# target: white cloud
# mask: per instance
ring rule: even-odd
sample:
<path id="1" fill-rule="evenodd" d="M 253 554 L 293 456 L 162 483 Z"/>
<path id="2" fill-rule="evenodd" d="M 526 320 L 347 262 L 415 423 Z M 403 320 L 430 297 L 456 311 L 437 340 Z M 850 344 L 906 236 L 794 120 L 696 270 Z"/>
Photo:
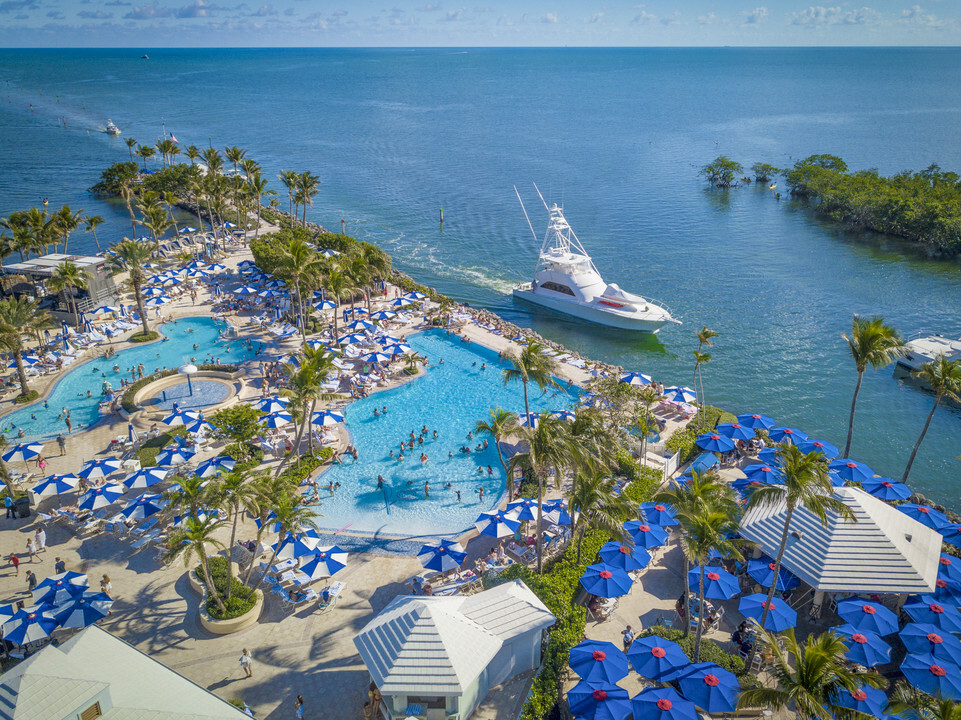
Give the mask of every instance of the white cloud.
<path id="1" fill-rule="evenodd" d="M 555 24 L 559 23 L 558 16 L 554 13 L 548 13 L 538 19 L 538 22 L 546 24 Z"/>
<path id="2" fill-rule="evenodd" d="M 715 13 L 711 12 L 704 15 L 697 16 L 697 21 L 699 25 L 710 25 L 714 24 L 718 22 L 718 18 Z"/>
<path id="3" fill-rule="evenodd" d="M 656 15 L 649 13 L 645 10 L 641 9 L 641 12 L 637 15 L 631 20 L 631 24 L 647 24 L 655 21 L 658 19 Z M 644 8 L 641 5 L 640 8 Z"/>
<path id="4" fill-rule="evenodd" d="M 792 13 L 791 18 L 791 24 L 808 27 L 819 27 L 833 25 L 864 25 L 876 23 L 879 18 L 878 12 L 868 7 L 852 10 L 844 10 L 840 7 L 811 6 L 800 12 Z"/>
<path id="5" fill-rule="evenodd" d="M 100 10 L 94 11 L 84 10 L 77 13 L 78 17 L 85 19 L 108 19 L 113 17 L 113 13 L 108 13 Z"/>
<path id="6" fill-rule="evenodd" d="M 919 27 L 925 27 L 935 29 L 942 29 L 957 24 L 957 21 L 953 19 L 942 19 L 933 14 L 925 13 L 919 5 L 915 5 L 902 11 L 900 22 L 909 25 Z"/>
<path id="7" fill-rule="evenodd" d="M 680 23 L 679 22 L 680 12 L 676 10 L 675 11 L 661 18 L 660 21 L 663 25 L 668 26 Z"/>
<path id="8" fill-rule="evenodd" d="M 591 23 L 596 23 L 600 21 L 603 17 L 605 13 L 603 12 L 599 12 L 592 15 L 589 21 Z"/>
<path id="9" fill-rule="evenodd" d="M 427 3 L 428 4 L 415 8 L 420 12 L 432 12 L 440 10 L 441 6 L 438 4 Z"/>
<path id="10" fill-rule="evenodd" d="M 462 20 L 464 9 L 460 8 L 452 11 L 448 11 L 443 19 L 448 22 L 453 22 Z"/>
<path id="11" fill-rule="evenodd" d="M 745 16 L 743 24 L 748 26 L 752 26 L 756 27 L 765 21 L 768 16 L 768 9 L 764 6 L 755 8 L 753 11 L 742 13 Z"/>

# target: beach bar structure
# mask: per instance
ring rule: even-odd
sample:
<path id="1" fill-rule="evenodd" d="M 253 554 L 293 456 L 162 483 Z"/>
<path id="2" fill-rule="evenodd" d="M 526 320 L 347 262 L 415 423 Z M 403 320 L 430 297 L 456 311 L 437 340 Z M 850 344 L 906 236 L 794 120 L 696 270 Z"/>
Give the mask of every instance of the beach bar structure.
<path id="1" fill-rule="evenodd" d="M 828 512 L 826 527 L 805 507 L 798 506 L 793 513 L 782 565 L 815 590 L 813 607 L 817 612 L 822 606 L 825 593 L 880 594 L 908 595 L 933 592 L 936 583 L 942 540 L 941 535 L 888 504 L 855 487 L 838 487 L 834 495 L 852 510 L 857 522 L 842 518 L 834 512 Z M 783 531 L 786 504 L 770 507 L 756 507 L 749 510 L 742 519 L 740 532 L 743 537 L 758 544 L 762 551 L 772 557 L 777 555 Z"/>
<path id="2" fill-rule="evenodd" d="M 77 312 L 83 312 L 98 306 L 115 304 L 118 297 L 118 291 L 106 261 L 103 257 L 63 254 L 50 254 L 30 259 L 18 263 L 5 264 L 1 270 L 7 276 L 20 275 L 30 278 L 38 288 L 40 298 L 44 293 L 43 288 L 45 281 L 49 279 L 59 265 L 68 260 L 85 273 L 87 280 L 87 288 L 75 291 L 77 299 Z M 54 311 L 60 320 L 73 320 L 69 304 L 63 298 L 58 298 L 56 302 L 46 309 Z"/>
<path id="3" fill-rule="evenodd" d="M 555 623 L 555 617 L 522 581 L 513 581 L 470 596 L 399 596 L 390 603 L 354 637 L 354 644 L 383 697 L 381 711 L 388 719 L 414 717 L 430 720 L 466 720 L 483 700 L 491 688 L 520 673 L 538 668 L 544 631 Z"/>

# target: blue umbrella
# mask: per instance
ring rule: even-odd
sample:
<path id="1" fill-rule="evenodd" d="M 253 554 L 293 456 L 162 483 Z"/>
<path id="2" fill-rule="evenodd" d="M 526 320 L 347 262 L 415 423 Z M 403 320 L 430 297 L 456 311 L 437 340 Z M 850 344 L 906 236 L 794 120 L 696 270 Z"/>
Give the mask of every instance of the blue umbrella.
<path id="1" fill-rule="evenodd" d="M 121 461 L 115 458 L 106 458 L 104 459 L 88 461 L 77 473 L 80 477 L 87 479 L 92 479 L 103 478 L 121 469 L 122 465 Z"/>
<path id="2" fill-rule="evenodd" d="M 369 316 L 371 319 L 380 321 L 385 320 L 389 320 L 396 317 L 396 313 L 392 311 L 386 310 L 381 310 L 373 313 Z"/>
<path id="3" fill-rule="evenodd" d="M 906 484 L 882 477 L 873 477 L 868 480 L 863 481 L 862 486 L 864 491 L 882 500 L 889 501 L 905 500 L 911 496 L 912 492 Z"/>
<path id="4" fill-rule="evenodd" d="M 475 522 L 475 526 L 481 534 L 498 538 L 511 536 L 520 528 L 521 522 L 501 512 L 485 512 L 480 514 Z"/>
<path id="5" fill-rule="evenodd" d="M 762 556 L 761 558 L 749 560 L 747 571 L 750 576 L 761 585 L 769 588 L 775 581 L 774 569 L 776 564 L 769 556 Z M 795 588 L 800 585 L 800 579 L 783 566 L 778 569 L 778 574 L 776 578 L 776 589 L 781 592 Z"/>
<path id="6" fill-rule="evenodd" d="M 720 567 L 708 566 L 705 568 L 704 587 L 704 597 L 711 599 L 728 600 L 739 594 L 740 590 L 737 577 Z M 695 566 L 689 572 L 688 579 L 693 593 L 699 593 L 700 583 L 700 566 Z"/>
<path id="7" fill-rule="evenodd" d="M 715 452 L 724 453 L 733 451 L 736 446 L 733 440 L 718 433 L 705 433 L 696 437 L 696 444 L 701 448 L 710 452 Z"/>
<path id="8" fill-rule="evenodd" d="M 837 613 L 845 622 L 850 623 L 856 630 L 871 632 L 884 636 L 898 631 L 898 619 L 896 614 L 880 603 L 853 597 L 842 601 L 837 604 Z"/>
<path id="9" fill-rule="evenodd" d="M 163 450 L 155 456 L 155 462 L 159 465 L 178 465 L 186 463 L 194 456 L 193 452 L 185 448 L 174 447 Z"/>
<path id="10" fill-rule="evenodd" d="M 261 418 L 267 428 L 277 428 L 282 427 L 292 422 L 292 414 L 285 412 L 272 412 Z"/>
<path id="11" fill-rule="evenodd" d="M 702 473 L 719 464 L 718 458 L 713 453 L 705 452 L 700 455 L 691 463 L 690 470 L 692 472 Z"/>
<path id="12" fill-rule="evenodd" d="M 835 458 L 839 455 L 839 451 L 837 447 L 825 441 L 808 439 L 797 444 L 799 449 L 804 453 L 817 452 L 821 452 L 824 457 L 829 460 Z"/>
<path id="13" fill-rule="evenodd" d="M 518 500 L 508 504 L 505 511 L 513 518 L 522 522 L 527 522 L 536 521 L 539 517 L 538 513 L 537 500 L 526 498 L 522 498 Z"/>
<path id="14" fill-rule="evenodd" d="M 836 706 L 851 709 L 867 715 L 872 715 L 877 718 L 886 718 L 885 709 L 888 703 L 887 695 L 881 690 L 864 685 L 852 691 L 842 689 L 837 692 L 831 702 Z"/>
<path id="15" fill-rule="evenodd" d="M 768 434 L 771 440 L 778 443 L 786 441 L 796 444 L 808 439 L 807 434 L 800 430 L 795 428 L 783 427 L 776 427 L 769 430 Z"/>
<path id="16" fill-rule="evenodd" d="M 953 523 L 948 523 L 947 525 L 939 529 L 938 531 L 942 536 L 944 542 L 956 547 L 961 547 L 961 524 Z"/>
<path id="17" fill-rule="evenodd" d="M 163 418 L 162 422 L 170 426 L 174 426 L 183 425 L 198 420 L 200 416 L 199 412 L 190 410 L 176 409 L 169 415 Z"/>
<path id="18" fill-rule="evenodd" d="M 861 631 L 849 624 L 830 629 L 835 633 L 842 637 L 849 648 L 846 655 L 849 660 L 865 667 L 872 667 L 890 662 L 891 658 L 891 646 L 875 633 Z"/>
<path id="19" fill-rule="evenodd" d="M 651 384 L 653 381 L 652 377 L 638 372 L 629 372 L 620 376 L 619 381 L 631 385 L 642 386 Z"/>
<path id="20" fill-rule="evenodd" d="M 594 683 L 583 680 L 568 691 L 567 698 L 572 714 L 585 720 L 624 720 L 631 714 L 632 710 L 627 691 L 614 684 L 601 682 Z"/>
<path id="21" fill-rule="evenodd" d="M 412 291 L 407 293 L 402 297 L 410 298 L 409 299 L 417 301 L 425 299 L 426 295 L 416 291 Z"/>
<path id="22" fill-rule="evenodd" d="M 166 505 L 161 494 L 148 494 L 143 495 L 127 504 L 120 512 L 129 520 L 140 520 L 160 512 Z"/>
<path id="23" fill-rule="evenodd" d="M 942 553 L 939 560 L 938 571 L 938 577 L 956 583 L 961 583 L 961 558 L 953 557 Z"/>
<path id="24" fill-rule="evenodd" d="M 152 307 L 159 307 L 172 301 L 172 298 L 165 296 L 155 296 L 144 301 L 144 306 L 149 308 Z M 177 281 L 171 279 L 164 282 L 166 283 L 175 284 Z"/>
<path id="25" fill-rule="evenodd" d="M 363 319 L 358 319 L 349 323 L 347 327 L 353 330 L 367 330 L 375 328 L 375 324 Z"/>
<path id="26" fill-rule="evenodd" d="M 19 645 L 23 645 L 46 638 L 58 625 L 58 621 L 46 610 L 45 606 L 31 606 L 21 609 L 9 620 L 2 625 L 3 638 L 7 641 Z"/>
<path id="27" fill-rule="evenodd" d="M 123 490 L 119 485 L 108 484 L 100 487 L 92 488 L 82 495 L 78 503 L 78 508 L 80 509 L 93 511 L 110 505 L 122 498 Z"/>
<path id="28" fill-rule="evenodd" d="M 758 458 L 761 463 L 772 465 L 779 465 L 780 461 L 779 451 L 780 449 L 776 447 L 770 447 L 759 450 L 758 454 Z"/>
<path id="29" fill-rule="evenodd" d="M 231 456 L 216 456 L 200 463 L 195 470 L 194 474 L 199 477 L 204 478 L 219 474 L 225 471 L 229 472 L 235 467 L 236 462 Z"/>
<path id="30" fill-rule="evenodd" d="M 914 598 L 903 606 L 903 610 L 916 622 L 933 624 L 944 631 L 954 633 L 961 632 L 961 612 L 954 606 L 940 603 L 932 595 L 924 595 Z"/>
<path id="31" fill-rule="evenodd" d="M 18 443 L 6 451 L 2 455 L 2 459 L 7 462 L 16 461 L 21 461 L 25 462 L 30 459 L 39 456 L 43 449 L 43 444 L 35 442 L 28 442 L 24 443 Z"/>
<path id="32" fill-rule="evenodd" d="M 354 333 L 343 336 L 338 339 L 338 344 L 345 345 L 359 343 L 363 342 L 367 339 L 363 334 Z"/>
<path id="33" fill-rule="evenodd" d="M 597 682 L 615 683 L 629 674 L 628 657 L 612 643 L 588 639 L 571 648 L 569 652 L 569 664 L 572 670 L 580 676 L 584 681 Z"/>
<path id="34" fill-rule="evenodd" d="M 776 466 L 764 464 L 753 464 L 745 467 L 743 470 L 748 479 L 757 479 L 769 484 L 778 482 L 781 477 L 781 470 Z"/>
<path id="35" fill-rule="evenodd" d="M 467 555 L 463 548 L 459 543 L 442 538 L 439 545 L 423 545 L 418 554 L 418 558 L 424 568 L 441 572 L 446 572 L 460 567 Z"/>
<path id="36" fill-rule="evenodd" d="M 665 545 L 668 541 L 668 533 L 661 526 L 647 523 L 643 521 L 633 520 L 625 522 L 623 526 L 626 531 L 630 533 L 635 544 L 646 549 L 651 549 Z"/>
<path id="37" fill-rule="evenodd" d="M 348 553 L 334 544 L 333 546 L 324 546 L 316 548 L 312 559 L 303 566 L 302 571 L 309 575 L 315 575 L 321 568 L 326 570 L 327 578 L 345 568 L 347 563 Z"/>
<path id="38" fill-rule="evenodd" d="M 136 471 L 127 476 L 122 482 L 128 489 L 146 488 L 151 486 L 164 480 L 169 472 L 166 469 L 155 466 L 149 466 Z"/>
<path id="39" fill-rule="evenodd" d="M 787 602 L 773 599 L 768 606 L 766 593 L 758 593 L 741 598 L 739 605 L 739 612 L 746 617 L 751 617 L 760 621 L 765 609 L 768 608 L 767 616 L 764 627 L 769 631 L 778 632 L 795 627 L 797 623 L 797 612 L 789 606 Z"/>
<path id="40" fill-rule="evenodd" d="M 924 525 L 936 531 L 949 525 L 950 522 L 945 514 L 926 505 L 920 505 L 913 503 L 905 503 L 897 506 L 897 509 Z"/>
<path id="41" fill-rule="evenodd" d="M 690 403 L 696 401 L 696 393 L 692 388 L 673 386 L 671 387 L 665 388 L 664 395 L 668 401 L 678 403 Z"/>
<path id="42" fill-rule="evenodd" d="M 384 346 L 393 345 L 403 344 L 403 340 L 387 335 L 377 336 L 375 339 L 376 342 Z"/>
<path id="43" fill-rule="evenodd" d="M 630 576 L 622 569 L 604 564 L 595 564 L 587 567 L 585 572 L 580 579 L 581 585 L 591 594 L 607 598 L 617 597 L 628 593 L 632 586 L 633 582 Z"/>
<path id="44" fill-rule="evenodd" d="M 399 355 L 405 355 L 413 352 L 412 348 L 408 345 L 403 343 L 394 343 L 396 344 L 384 345 L 384 353 L 392 357 Z"/>
<path id="45" fill-rule="evenodd" d="M 735 711 L 740 690 L 736 675 L 713 663 L 701 662 L 690 666 L 673 679 L 678 682 L 681 694 L 707 713 L 721 713 Z"/>
<path id="46" fill-rule="evenodd" d="M 754 430 L 761 429 L 768 430 L 776 426 L 776 422 L 771 418 L 761 414 L 749 414 L 742 414 L 737 416 L 737 422 L 743 426 Z"/>
<path id="47" fill-rule="evenodd" d="M 651 555 L 642 547 L 624 545 L 615 541 L 607 542 L 600 550 L 599 555 L 602 562 L 629 572 L 647 567 L 651 560 Z"/>
<path id="48" fill-rule="evenodd" d="M 754 429 L 742 425 L 738 423 L 723 423 L 716 426 L 715 431 L 724 436 L 733 440 L 751 440 L 755 437 L 755 433 Z"/>
<path id="49" fill-rule="evenodd" d="M 954 635 L 943 631 L 935 625 L 924 623 L 908 623 L 899 635 L 908 652 L 915 654 L 931 654 L 936 658 L 956 665 L 961 664 L 961 641 Z"/>
<path id="50" fill-rule="evenodd" d="M 64 628 L 82 628 L 94 623 L 107 615 L 114 602 L 106 593 L 98 592 L 86 592 L 75 597 L 70 601 L 53 610 L 51 614 Z"/>
<path id="51" fill-rule="evenodd" d="M 333 309 L 338 306 L 332 301 L 328 300 L 323 300 L 312 303 L 312 307 L 319 310 Z"/>
<path id="52" fill-rule="evenodd" d="M 961 698 L 961 668 L 956 664 L 941 660 L 930 654 L 909 654 L 899 668 L 910 684 L 916 688 L 931 695 L 939 696 L 946 699 L 955 700 Z"/>
<path id="53" fill-rule="evenodd" d="M 57 587 L 64 584 L 69 584 L 78 587 L 86 588 L 89 582 L 86 574 L 70 571 L 49 576 L 40 581 L 33 592 L 35 593 L 49 587 Z"/>
<path id="54" fill-rule="evenodd" d="M 70 474 L 64 475 L 55 475 L 47 476 L 35 485 L 30 491 L 39 497 L 72 491 L 77 486 L 79 479 L 76 475 Z"/>
<path id="55" fill-rule="evenodd" d="M 198 433 L 209 430 L 213 430 L 216 428 L 211 423 L 203 419 L 199 418 L 196 420 L 191 422 L 185 423 L 184 428 L 190 433 Z"/>
<path id="56" fill-rule="evenodd" d="M 666 504 L 651 502 L 645 502 L 640 505 L 639 509 L 642 516 L 647 522 L 665 527 L 668 526 L 678 525 L 679 523 L 675 518 L 675 512 L 674 508 Z"/>
<path id="57" fill-rule="evenodd" d="M 328 410 L 322 410 L 314 413 L 311 420 L 311 425 L 326 426 L 332 426 L 344 421 L 344 416 L 340 413 Z"/>
<path id="58" fill-rule="evenodd" d="M 732 488 L 743 495 L 747 495 L 751 493 L 755 490 L 768 484 L 760 479 L 754 479 L 745 477 L 737 480 L 732 483 Z"/>
<path id="59" fill-rule="evenodd" d="M 636 639 L 627 652 L 627 657 L 638 674 L 656 681 L 661 681 L 664 677 L 675 674 L 680 669 L 690 664 L 689 658 L 677 643 L 655 635 Z"/>
<path id="60" fill-rule="evenodd" d="M 71 601 L 78 596 L 83 594 L 87 589 L 86 585 L 73 584 L 65 580 L 61 579 L 52 584 L 46 586 L 42 588 L 38 586 L 32 593 L 33 601 L 36 604 L 46 604 L 52 606 L 58 605 Z"/>
<path id="61" fill-rule="evenodd" d="M 273 546 L 277 549 L 276 559 L 295 559 L 314 555 L 317 547 L 317 541 L 307 536 L 288 534 L 284 539 Z"/>
<path id="62" fill-rule="evenodd" d="M 391 361 L 392 356 L 377 351 L 361 356 L 361 360 L 366 363 L 379 363 Z"/>
<path id="63" fill-rule="evenodd" d="M 831 461 L 828 466 L 830 470 L 837 472 L 840 477 L 849 482 L 858 482 L 862 483 L 871 479 L 874 475 L 873 470 L 865 464 L 857 461 L 845 458 L 839 458 Z"/>
<path id="64" fill-rule="evenodd" d="M 632 699 L 632 705 L 634 718 L 642 720 L 700 720 L 695 704 L 683 697 L 671 687 L 647 687 Z"/>
<path id="65" fill-rule="evenodd" d="M 250 286 L 242 286 L 237 288 L 232 291 L 235 294 L 242 296 L 256 295 L 259 292 L 258 289 Z"/>
<path id="66" fill-rule="evenodd" d="M 543 503 L 543 515 L 546 520 L 554 525 L 563 526 L 568 526 L 572 524 L 572 520 L 567 507 L 563 500 L 559 500 L 553 503 Z"/>

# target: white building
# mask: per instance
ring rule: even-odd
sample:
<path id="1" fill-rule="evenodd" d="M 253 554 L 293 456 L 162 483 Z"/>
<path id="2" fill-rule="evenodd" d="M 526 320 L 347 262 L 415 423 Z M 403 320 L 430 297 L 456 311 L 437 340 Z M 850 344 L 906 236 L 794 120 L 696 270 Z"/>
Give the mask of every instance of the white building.
<path id="1" fill-rule="evenodd" d="M 543 632 L 555 623 L 555 617 L 522 581 L 514 581 L 471 596 L 427 597 L 410 595 L 397 597 L 360 631 L 353 641 L 383 697 L 383 709 L 389 718 L 415 716 L 431 720 L 466 720 L 494 686 L 522 672 L 537 668 L 540 662 Z"/>
<path id="2" fill-rule="evenodd" d="M 58 647 L 49 645 L 0 676 L 0 720 L 151 720 L 249 720 L 248 716 L 237 708 L 183 677 L 97 626 L 88 626 Z"/>

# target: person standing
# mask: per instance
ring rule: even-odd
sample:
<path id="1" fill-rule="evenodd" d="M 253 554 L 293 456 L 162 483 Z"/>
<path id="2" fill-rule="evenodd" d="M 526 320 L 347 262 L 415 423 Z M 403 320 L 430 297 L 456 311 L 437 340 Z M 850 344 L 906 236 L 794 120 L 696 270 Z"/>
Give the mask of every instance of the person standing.
<path id="1" fill-rule="evenodd" d="M 55 574 L 61 574 L 66 572 L 66 566 L 64 561 L 59 557 L 55 557 Z"/>
<path id="2" fill-rule="evenodd" d="M 239 660 L 239 662 L 245 674 L 246 678 L 252 678 L 252 657 L 248 648 L 243 648 L 242 654 Z"/>
<path id="3" fill-rule="evenodd" d="M 59 433 L 57 439 L 59 449 L 59 453 L 62 457 L 65 453 L 66 447 L 66 440 L 63 433 Z"/>
<path id="4" fill-rule="evenodd" d="M 295 717 L 299 720 L 303 720 L 304 716 L 304 701 L 301 695 L 298 695 L 294 705 Z"/>
<path id="5" fill-rule="evenodd" d="M 378 718 L 379 708 L 382 700 L 382 696 L 378 688 L 374 682 L 371 682 L 368 689 L 368 694 L 371 705 L 371 713 L 373 718 Z M 426 587 L 430 587 L 428 584 Z"/>
<path id="6" fill-rule="evenodd" d="M 634 639 L 635 635 L 631 627 L 631 625 L 627 625 L 624 631 L 622 632 L 623 646 L 624 651 L 627 652 L 629 649 Z"/>
<path id="7" fill-rule="evenodd" d="M 8 558 L 9 564 L 13 566 L 15 570 L 15 577 L 19 577 L 19 557 L 15 553 L 11 553 Z"/>
<path id="8" fill-rule="evenodd" d="M 9 519 L 15 517 L 13 501 L 8 492 L 4 497 L 4 505 L 6 509 L 6 518 Z"/>
<path id="9" fill-rule="evenodd" d="M 103 574 L 100 583 L 100 590 L 105 594 L 111 599 L 113 599 L 111 594 L 112 588 L 112 584 L 108 575 Z"/>
<path id="10" fill-rule="evenodd" d="M 37 553 L 46 552 L 46 534 L 44 528 L 38 525 L 35 531 L 35 540 Z"/>
<path id="11" fill-rule="evenodd" d="M 26 577 L 28 585 L 28 591 L 31 593 L 36 589 L 38 582 L 35 574 L 30 570 L 26 570 Z"/>
<path id="12" fill-rule="evenodd" d="M 30 562 L 33 563 L 36 553 L 36 549 L 35 542 L 32 538 L 28 538 L 26 542 L 26 551 L 30 559 Z"/>

